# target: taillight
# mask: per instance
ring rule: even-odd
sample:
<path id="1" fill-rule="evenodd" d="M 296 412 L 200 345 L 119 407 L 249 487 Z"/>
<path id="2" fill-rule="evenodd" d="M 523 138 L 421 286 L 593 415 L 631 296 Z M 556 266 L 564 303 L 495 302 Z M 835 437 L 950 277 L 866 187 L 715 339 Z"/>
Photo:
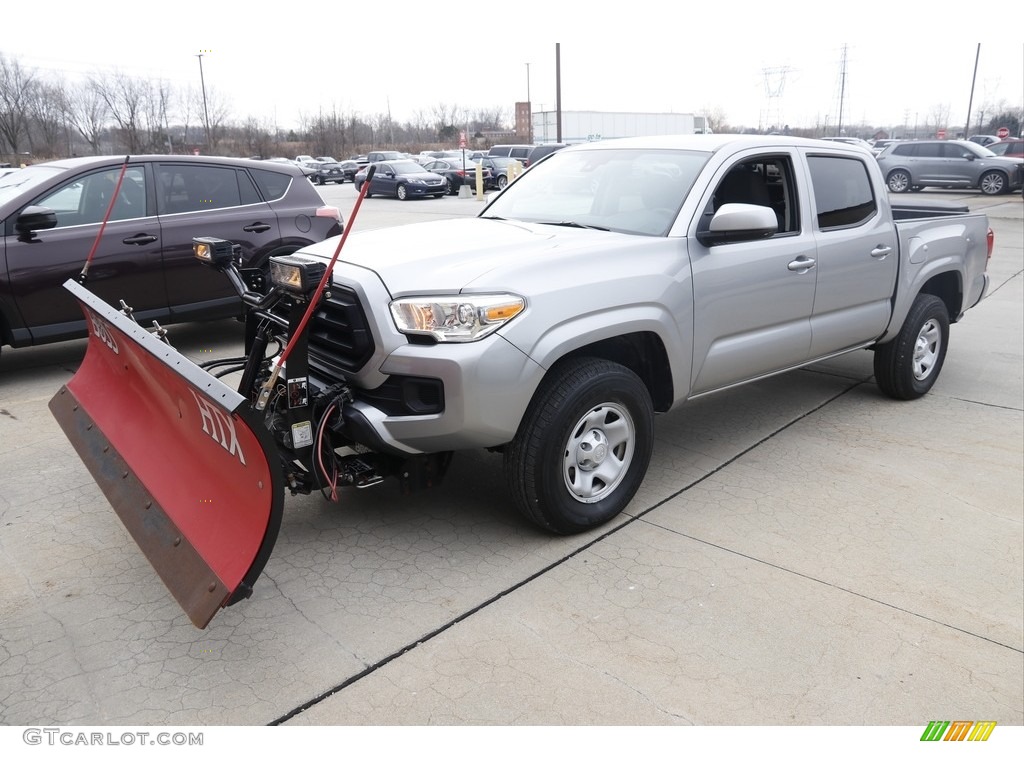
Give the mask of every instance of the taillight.
<path id="1" fill-rule="evenodd" d="M 994 232 L 990 226 L 987 233 L 987 252 L 986 265 L 991 258 L 994 246 Z"/>
<path id="2" fill-rule="evenodd" d="M 342 222 L 342 218 L 339 208 L 332 206 L 324 206 L 317 208 L 314 216 L 321 217 L 332 218 L 340 223 Z"/>

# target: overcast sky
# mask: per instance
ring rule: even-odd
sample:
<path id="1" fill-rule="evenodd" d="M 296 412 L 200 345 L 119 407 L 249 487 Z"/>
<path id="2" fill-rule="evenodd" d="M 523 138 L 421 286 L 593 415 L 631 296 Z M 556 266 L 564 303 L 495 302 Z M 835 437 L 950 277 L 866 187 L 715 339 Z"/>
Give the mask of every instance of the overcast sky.
<path id="1" fill-rule="evenodd" d="M 540 2 L 533 0 L 452 3 L 394 0 L 388 3 L 276 3 L 179 0 L 170 3 L 112 0 L 95 4 L 57 0 L 40 7 L 43 21 L 6 24 L 0 52 L 57 79 L 76 80 L 88 73 L 118 71 L 199 89 L 199 51 L 208 93 L 228 103 L 234 123 L 256 115 L 288 128 L 299 124 L 299 116 L 333 108 L 366 116 L 389 112 L 401 122 L 442 103 L 472 109 L 502 107 L 511 123 L 514 103 L 531 98 L 535 111 L 554 109 L 556 98 L 555 43 L 560 44 L 562 110 L 717 113 L 734 126 L 760 127 L 777 122 L 803 127 L 837 123 L 843 91 L 843 124 L 933 123 L 936 112 L 947 111 L 951 124 L 962 125 L 967 115 L 979 39 L 981 43 L 971 119 L 985 106 L 1024 104 L 1024 44 L 1017 4 L 985 4 L 985 10 L 905 2 L 895 11 L 865 3 L 709 2 L 698 8 L 651 0 L 620 2 Z"/>

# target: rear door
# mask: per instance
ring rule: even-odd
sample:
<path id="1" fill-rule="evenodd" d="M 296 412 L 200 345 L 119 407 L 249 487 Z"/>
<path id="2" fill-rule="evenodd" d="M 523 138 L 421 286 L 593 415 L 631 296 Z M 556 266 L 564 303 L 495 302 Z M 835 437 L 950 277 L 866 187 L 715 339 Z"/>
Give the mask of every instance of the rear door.
<path id="1" fill-rule="evenodd" d="M 57 216 L 57 227 L 35 232 L 30 238 L 14 234 L 12 216 L 4 233 L 10 283 L 18 308 L 36 343 L 79 335 L 85 327 L 84 317 L 76 302 L 62 286 L 67 279 L 78 277 L 94 244 L 119 178 L 122 165 L 115 162 L 105 167 L 84 172 L 58 183 L 41 193 L 31 204 L 53 209 Z M 132 306 L 141 321 L 167 317 L 167 297 L 161 270 L 161 232 L 158 218 L 154 215 L 150 173 L 146 163 L 128 165 L 108 221 L 88 271 L 87 287 L 102 299 L 118 308 L 122 299 Z"/>
<path id="2" fill-rule="evenodd" d="M 163 162 L 156 164 L 155 172 L 158 208 L 162 232 L 167 298 L 177 319 L 196 316 L 239 301 L 227 278 L 204 267 L 192 255 L 192 239 L 197 236 L 220 238 L 241 245 L 243 262 L 250 263 L 255 255 L 273 246 L 281 237 L 277 217 L 270 205 L 264 202 L 245 169 L 214 163 Z"/>
<path id="3" fill-rule="evenodd" d="M 808 154 L 807 161 L 812 197 L 816 246 L 817 285 L 811 322 L 811 359 L 859 346 L 880 336 L 888 324 L 897 273 L 899 252 L 896 232 L 891 219 L 880 210 L 867 164 L 874 160 L 821 154 Z"/>

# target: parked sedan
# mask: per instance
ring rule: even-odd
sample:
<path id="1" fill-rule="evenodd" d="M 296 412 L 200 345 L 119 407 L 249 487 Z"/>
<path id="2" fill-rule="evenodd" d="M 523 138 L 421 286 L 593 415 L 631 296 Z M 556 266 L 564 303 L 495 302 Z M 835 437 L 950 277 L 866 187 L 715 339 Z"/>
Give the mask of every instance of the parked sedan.
<path id="1" fill-rule="evenodd" d="M 1024 186 L 1024 161 L 1013 158 L 999 157 L 989 150 L 971 141 L 959 140 L 902 141 L 887 147 L 876 157 L 889 190 L 896 193 L 912 191 L 928 186 L 952 188 L 975 188 L 987 195 L 998 195 Z"/>
<path id="2" fill-rule="evenodd" d="M 451 158 L 443 158 L 427 162 L 423 167 L 427 170 L 444 176 L 448 185 L 447 190 L 449 194 L 456 195 L 464 184 L 474 185 L 476 177 L 476 164 L 468 162 L 464 165 L 461 159 Z M 488 188 L 490 184 L 491 172 L 489 168 L 482 168 L 482 173 L 484 188 Z"/>
<path id="3" fill-rule="evenodd" d="M 62 283 L 80 275 L 109 207 L 110 215 L 86 278 L 89 289 L 116 307 L 122 299 L 133 305 L 135 317 L 144 325 L 239 316 L 243 308 L 234 289 L 222 274 L 206 269 L 193 258 L 192 239 L 197 236 L 217 237 L 240 244 L 243 266 L 262 267 L 271 256 L 282 255 L 343 232 L 338 208 L 328 207 L 294 164 L 195 156 L 133 156 L 121 177 L 124 157 L 83 157 L 34 165 L 0 178 L 0 220 L 5 222 L 0 254 L 0 343 L 20 347 L 84 336 L 87 330 L 84 314 Z"/>
<path id="4" fill-rule="evenodd" d="M 334 162 L 322 161 L 316 170 L 309 178 L 314 184 L 321 185 L 331 182 L 341 184 L 347 181 L 353 181 L 356 174 L 359 169 L 359 165 L 354 161 L 348 161 Z"/>
<path id="5" fill-rule="evenodd" d="M 365 195 L 367 198 L 374 194 L 397 197 L 400 201 L 412 198 L 432 196 L 440 198 L 447 193 L 447 181 L 442 175 L 426 170 L 413 160 L 397 160 L 373 164 L 376 170 Z M 363 169 L 355 175 L 355 185 L 357 190 L 361 191 L 369 169 Z"/>

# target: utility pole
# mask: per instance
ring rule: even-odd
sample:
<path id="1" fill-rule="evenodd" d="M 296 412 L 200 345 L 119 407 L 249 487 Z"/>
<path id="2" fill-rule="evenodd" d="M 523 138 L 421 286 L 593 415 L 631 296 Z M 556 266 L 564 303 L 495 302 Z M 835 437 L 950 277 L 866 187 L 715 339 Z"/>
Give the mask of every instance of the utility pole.
<path id="1" fill-rule="evenodd" d="M 847 46 L 844 44 L 842 51 L 841 76 L 841 80 L 839 104 L 839 112 L 836 135 L 842 137 L 843 123 L 843 116 L 845 97 L 845 87 L 847 60 Z"/>
<path id="2" fill-rule="evenodd" d="M 560 55 L 560 43 L 556 43 L 555 51 L 556 63 L 556 142 L 562 143 L 562 126 L 561 93 L 561 78 Z"/>
<path id="3" fill-rule="evenodd" d="M 208 113 L 207 96 L 203 71 L 202 60 L 204 52 L 201 52 L 196 55 L 199 60 L 199 64 L 203 99 L 204 115 L 204 122 L 206 138 L 207 152 L 212 151 L 209 116 Z"/>
<path id="4" fill-rule="evenodd" d="M 528 143 L 533 144 L 532 104 L 530 94 L 530 62 L 525 63 L 527 76 L 527 102 L 529 115 L 528 124 Z"/>
<path id="5" fill-rule="evenodd" d="M 970 134 L 969 129 L 971 112 L 973 104 L 973 98 L 974 94 L 978 63 L 980 56 L 980 43 L 978 43 L 977 48 L 973 75 L 966 121 L 965 120 L 964 134 L 963 138 L 967 139 Z"/>

